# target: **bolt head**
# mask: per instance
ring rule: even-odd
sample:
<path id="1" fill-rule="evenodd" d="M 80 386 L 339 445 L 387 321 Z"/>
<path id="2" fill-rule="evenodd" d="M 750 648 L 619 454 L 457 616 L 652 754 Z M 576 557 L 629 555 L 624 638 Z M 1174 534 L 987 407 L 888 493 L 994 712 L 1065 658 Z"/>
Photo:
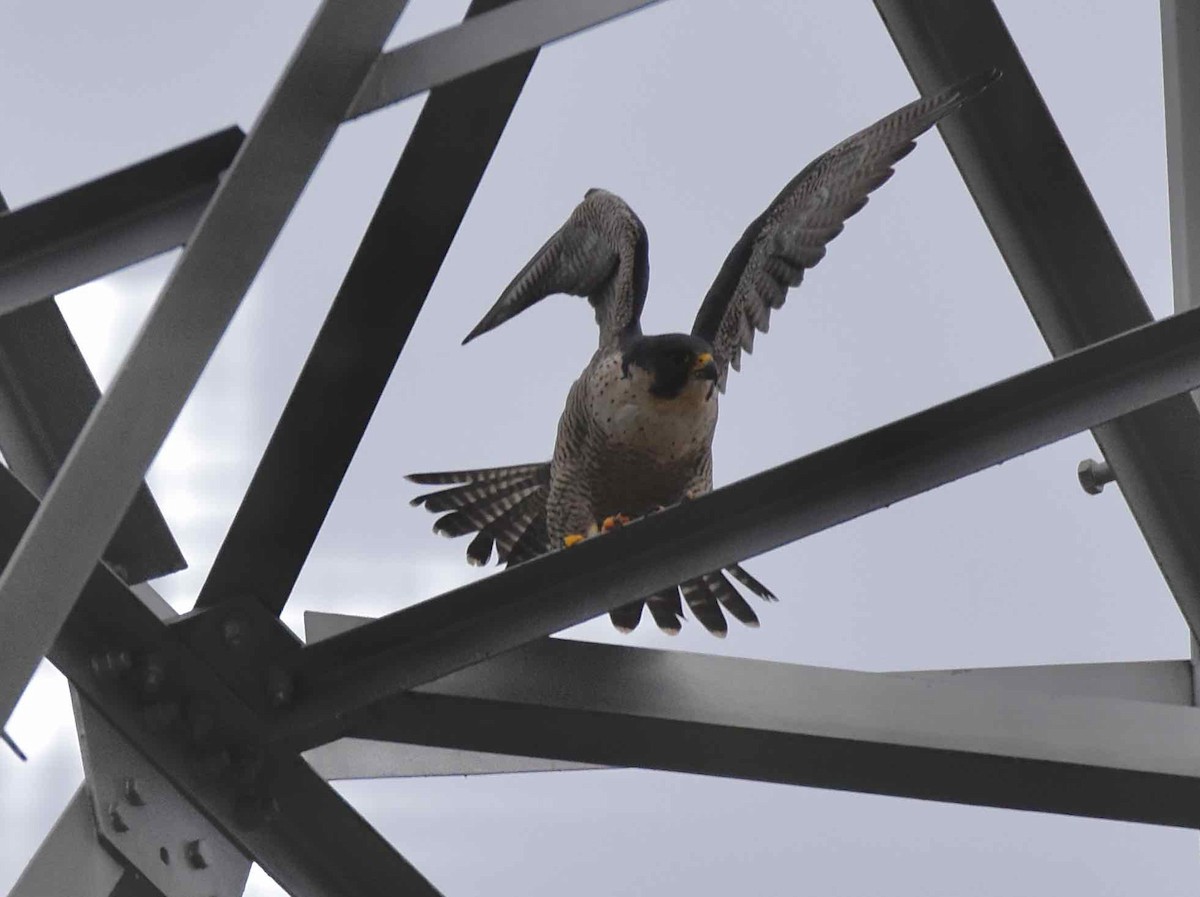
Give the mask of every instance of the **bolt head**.
<path id="1" fill-rule="evenodd" d="M 221 623 L 221 632 L 222 638 L 227 646 L 233 649 L 238 649 L 244 647 L 248 640 L 249 630 L 245 621 L 240 616 L 231 616 Z"/>
<path id="2" fill-rule="evenodd" d="M 203 840 L 196 839 L 188 842 L 185 846 L 185 857 L 188 865 L 195 869 L 205 869 L 209 864 L 206 852 L 206 846 Z"/>
<path id="3" fill-rule="evenodd" d="M 144 798 L 140 791 L 137 780 L 132 777 L 126 777 L 123 781 L 122 789 L 125 800 L 132 806 L 140 807 L 144 806 L 145 802 Z"/>
<path id="4" fill-rule="evenodd" d="M 95 675 L 103 677 L 114 677 L 132 668 L 132 657 L 128 651 L 120 650 L 114 650 L 95 655 L 91 659 L 91 666 Z"/>
<path id="5" fill-rule="evenodd" d="M 129 831 L 129 826 L 122 816 L 117 806 L 114 804 L 109 806 L 108 811 L 108 816 L 111 827 L 117 833 L 124 833 Z"/>
<path id="6" fill-rule="evenodd" d="M 1115 478 L 1107 463 L 1095 461 L 1094 459 L 1084 459 L 1078 466 L 1077 473 L 1079 482 L 1084 491 L 1091 495 L 1098 495 L 1103 491 L 1105 484 L 1112 482 Z"/>

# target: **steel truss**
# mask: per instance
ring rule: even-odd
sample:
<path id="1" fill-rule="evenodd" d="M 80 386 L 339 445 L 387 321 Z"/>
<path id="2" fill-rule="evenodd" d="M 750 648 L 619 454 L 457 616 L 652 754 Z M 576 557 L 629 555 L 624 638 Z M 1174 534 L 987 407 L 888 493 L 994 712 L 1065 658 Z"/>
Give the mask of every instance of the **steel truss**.
<path id="1" fill-rule="evenodd" d="M 624 765 L 1200 828 L 1199 727 L 1190 661 L 970 671 L 873 674 L 558 641 L 546 636 L 676 581 L 761 553 L 1089 428 L 1095 435 L 1193 633 L 1200 631 L 1200 413 L 1185 392 L 1200 386 L 1200 310 L 1189 312 L 1199 237 L 1189 225 L 1197 188 L 1194 140 L 1197 23 L 1191 7 L 1163 0 L 1177 316 L 1154 322 L 991 0 L 875 0 L 918 86 L 925 92 L 991 64 L 1005 73 L 987 97 L 939 127 L 1056 360 L 1040 367 L 768 471 L 588 543 L 519 567 L 373 622 L 312 615 L 308 646 L 296 640 L 278 618 L 542 45 L 646 5 L 652 0 L 474 0 L 465 23 L 387 53 L 381 51 L 405 0 L 325 0 L 250 134 L 230 129 L 0 218 L 0 447 L 11 467 L 0 471 L 0 721 L 6 720 L 38 660 L 46 655 L 71 681 L 87 777 L 13 894 L 240 894 L 252 858 L 294 895 L 438 893 L 319 776 L 432 774 Z M 424 90 L 432 90 L 192 612 L 178 617 L 142 581 L 180 568 L 183 561 L 142 478 L 334 132 L 345 121 Z M 187 245 L 112 387 L 101 397 L 49 296 L 181 244 Z M 356 365 L 329 364 L 352 342 Z"/>

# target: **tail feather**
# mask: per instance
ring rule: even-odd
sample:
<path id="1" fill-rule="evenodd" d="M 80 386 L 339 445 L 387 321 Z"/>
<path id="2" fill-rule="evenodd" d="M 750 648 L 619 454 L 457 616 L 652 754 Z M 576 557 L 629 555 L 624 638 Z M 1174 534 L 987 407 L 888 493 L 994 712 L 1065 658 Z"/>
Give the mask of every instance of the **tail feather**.
<path id="1" fill-rule="evenodd" d="M 485 566 L 490 559 L 493 548 L 493 537 L 484 529 L 478 533 L 468 546 L 467 552 L 468 563 L 474 566 Z"/>
<path id="2" fill-rule="evenodd" d="M 724 638 L 728 629 L 726 621 L 717 601 L 702 579 L 693 579 L 679 585 L 684 599 L 695 617 L 711 634 Z"/>
<path id="3" fill-rule="evenodd" d="M 610 611 L 610 618 L 614 626 L 620 631 L 624 633 L 632 632 L 637 626 L 642 616 L 644 601 L 638 600 Z"/>
<path id="4" fill-rule="evenodd" d="M 738 564 L 732 564 L 724 569 L 740 583 L 755 595 L 765 601 L 777 603 L 778 599 L 770 590 Z"/>
<path id="5" fill-rule="evenodd" d="M 498 468 L 409 475 L 411 482 L 450 487 L 418 496 L 411 503 L 440 515 L 434 525 L 434 532 L 451 537 L 475 534 L 466 551 L 468 562 L 478 566 L 488 563 L 495 551 L 498 562 L 512 566 L 552 551 L 554 547 L 549 537 L 545 509 L 549 489 L 550 463 L 541 463 Z M 774 594 L 739 565 L 735 564 L 629 603 L 609 613 L 613 623 L 621 631 L 630 632 L 639 624 L 646 606 L 659 629 L 674 636 L 681 630 L 684 600 L 693 616 L 712 634 L 724 637 L 728 629 L 725 612 L 749 627 L 759 625 L 756 613 L 724 574 L 728 574 L 749 592 L 766 601 L 777 601 Z"/>
<path id="6" fill-rule="evenodd" d="M 411 474 L 406 477 L 409 481 L 419 484 L 434 485 L 442 485 L 458 483 L 479 483 L 511 479 L 544 473 L 548 476 L 549 465 L 546 461 L 542 463 L 528 464 L 497 468 Z"/>
<path id="7" fill-rule="evenodd" d="M 423 506 L 431 512 L 451 511 L 478 504 L 484 504 L 498 496 L 506 495 L 512 488 L 537 483 L 532 474 L 509 479 L 492 481 L 479 484 L 456 485 L 448 489 L 423 494 L 409 501 L 412 506 Z"/>
<path id="8" fill-rule="evenodd" d="M 544 514 L 546 496 L 544 491 L 534 491 L 527 495 L 518 503 L 488 526 L 488 531 L 494 538 L 499 562 L 507 562 L 513 549 L 525 533 L 529 526 L 536 517 Z"/>
<path id="9" fill-rule="evenodd" d="M 743 624 L 752 627 L 759 627 L 759 621 L 754 611 L 741 595 L 734 588 L 720 571 L 707 574 L 702 577 L 704 584 L 726 610 Z"/>
<path id="10" fill-rule="evenodd" d="M 531 559 L 545 553 L 550 545 L 545 513 L 541 513 L 531 521 L 510 553 L 508 559 L 508 565 L 515 565 Z"/>
<path id="11" fill-rule="evenodd" d="M 467 547 L 467 559 L 473 566 L 487 564 L 494 549 L 499 562 L 512 565 L 550 551 L 544 512 L 549 480 L 549 462 L 498 468 L 415 474 L 408 477 L 413 482 L 429 485 L 448 485 L 452 487 L 421 495 L 411 501 L 413 505 L 422 506 L 435 513 L 447 512 L 434 523 L 434 532 L 450 537 L 477 534 Z"/>
<path id="12" fill-rule="evenodd" d="M 676 586 L 656 593 L 646 600 L 654 620 L 660 630 L 669 635 L 676 635 L 680 632 L 683 614 L 679 588 Z"/>

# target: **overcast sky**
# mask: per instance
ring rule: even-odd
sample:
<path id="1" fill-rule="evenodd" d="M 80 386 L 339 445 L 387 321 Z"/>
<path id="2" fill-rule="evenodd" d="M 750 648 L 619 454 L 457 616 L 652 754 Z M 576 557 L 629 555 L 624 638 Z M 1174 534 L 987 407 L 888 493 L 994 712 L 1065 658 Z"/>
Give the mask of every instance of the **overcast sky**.
<path id="1" fill-rule="evenodd" d="M 543 51 L 284 616 L 297 629 L 302 609 L 381 615 L 479 576 L 463 562 L 464 542 L 433 537 L 428 514 L 408 508 L 407 471 L 546 460 L 565 391 L 596 343 L 590 312 L 580 300 L 553 299 L 465 349 L 458 341 L 591 185 L 621 193 L 650 229 L 652 281 L 643 324 L 648 332 L 686 330 L 727 249 L 781 186 L 820 151 L 917 95 L 871 2 L 666 2 Z M 647 891 L 930 895 L 1193 894 L 1200 865 L 1195 832 L 641 771 L 610 771 L 349 784 L 339 788 L 445 894 L 607 895 Z M 1098 451 L 1086 434 L 749 562 L 749 568 L 780 595 L 757 631 L 736 627 L 720 642 L 691 625 L 674 641 L 647 627 L 624 639 L 604 619 L 576 628 L 573 637 L 865 670 L 1179 658 L 1187 653 L 1186 629 L 1117 489 L 1092 499 L 1077 487 L 1074 465 Z M 940 140 L 932 133 L 847 228 L 731 380 L 715 445 L 717 484 L 729 482 L 1047 360 L 1048 353 Z M 234 123 L 248 129 L 316 4 L 215 0 L 202 4 L 0 2 L 0 189 L 15 208 Z M 157 584 L 180 611 L 189 608 L 421 105 L 419 97 L 351 124 L 339 133 L 154 468 L 151 483 L 192 567 Z M 1158 4 L 1009 0 L 999 6 L 1155 314 L 1171 307 Z M 64 680 L 46 669 L 35 680 L 9 728 L 32 757 L 24 766 L 0 751 L 0 892 L 10 886 L 75 787 L 80 773 Z M 62 305 L 99 379 L 108 378 L 175 257 L 164 257 L 63 296 Z M 455 21 L 466 2 L 413 0 L 393 44 Z M 272 882 L 256 874 L 251 894 L 278 894 Z"/>

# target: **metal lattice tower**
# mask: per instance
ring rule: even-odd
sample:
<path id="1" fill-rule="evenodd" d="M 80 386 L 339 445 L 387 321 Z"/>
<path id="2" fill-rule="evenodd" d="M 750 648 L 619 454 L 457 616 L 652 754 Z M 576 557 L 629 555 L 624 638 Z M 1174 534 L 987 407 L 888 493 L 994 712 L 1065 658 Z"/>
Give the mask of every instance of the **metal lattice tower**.
<path id="1" fill-rule="evenodd" d="M 765 472 L 566 553 L 557 553 L 374 621 L 310 614 L 308 644 L 300 644 L 278 619 L 542 45 L 654 2 L 650 0 L 474 0 L 464 24 L 383 53 L 405 0 L 325 0 L 249 134 L 228 129 L 0 218 L 0 448 L 11 467 L 0 472 L 0 720 L 6 720 L 43 655 L 71 680 L 87 778 L 13 894 L 241 894 L 252 859 L 293 895 L 438 893 L 316 773 L 355 762 L 341 737 L 414 745 L 401 759 L 410 773 L 433 761 L 418 748 L 452 748 L 471 770 L 628 766 L 1200 828 L 1200 780 L 1191 746 L 1200 742 L 1191 660 L 886 675 L 550 640 L 546 636 L 680 580 L 767 551 L 1090 428 L 1106 460 L 1080 473 L 1098 486 L 1115 477 L 1193 634 L 1200 631 L 1200 412 L 1186 392 L 1200 385 L 1200 312 L 1190 311 L 1200 240 L 1190 223 L 1200 199 L 1195 135 L 1183 125 L 1200 119 L 1200 12 L 1178 0 L 1162 0 L 1176 316 L 1155 323 L 992 0 L 875 0 L 886 26 L 923 94 L 992 64 L 1005 73 L 986 104 L 968 108 L 939 127 L 1055 361 Z M 192 612 L 177 616 L 144 582 L 181 568 L 182 558 L 143 477 L 328 144 L 342 122 L 427 90 L 431 92 Z M 186 247 L 115 381 L 101 396 L 49 296 L 185 243 Z M 292 450 L 314 421 L 326 435 L 318 452 Z M 356 345 L 359 365 L 325 363 L 344 344 Z M 154 824 L 130 830 L 131 808 L 146 808 Z M 162 859 L 165 840 L 183 846 L 179 863 Z"/>

